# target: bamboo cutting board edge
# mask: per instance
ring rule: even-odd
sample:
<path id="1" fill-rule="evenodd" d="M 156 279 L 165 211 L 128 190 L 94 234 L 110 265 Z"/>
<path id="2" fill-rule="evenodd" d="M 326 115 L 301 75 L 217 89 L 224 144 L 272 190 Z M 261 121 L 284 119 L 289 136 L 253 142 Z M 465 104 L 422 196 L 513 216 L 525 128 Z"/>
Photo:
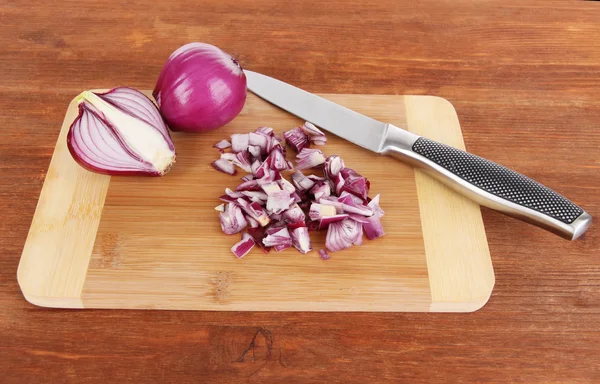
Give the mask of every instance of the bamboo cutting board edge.
<path id="1" fill-rule="evenodd" d="M 89 173 L 82 169 L 72 160 L 64 142 L 69 125 L 76 115 L 76 110 L 71 103 L 65 119 L 40 197 L 18 270 L 18 280 L 25 297 L 32 304 L 50 307 L 85 308 L 82 293 L 91 253 L 109 183 L 111 177 Z M 494 285 L 494 275 L 479 206 L 455 193 L 420 171 L 415 169 L 415 178 L 424 239 L 431 294 L 431 302 L 428 308 L 406 305 L 406 310 L 445 312 L 469 312 L 481 308 L 488 300 Z M 446 99 L 430 96 L 347 95 L 351 97 L 404 99 L 407 127 L 414 132 L 462 148 L 464 144 L 455 110 Z M 467 226 L 468 239 L 464 239 L 465 228 L 460 226 L 449 227 L 445 220 L 440 220 L 440 211 L 443 216 L 458 220 Z M 448 195 L 454 204 L 444 204 L 436 197 L 440 194 Z M 323 95 L 343 104 L 344 95 Z M 91 204 L 69 203 L 83 197 L 88 198 Z M 69 237 L 86 238 L 83 242 L 68 242 Z M 58 179 L 63 188 L 51 188 Z M 62 236 L 56 233 L 62 231 Z M 65 206 L 70 208 L 61 210 Z"/>

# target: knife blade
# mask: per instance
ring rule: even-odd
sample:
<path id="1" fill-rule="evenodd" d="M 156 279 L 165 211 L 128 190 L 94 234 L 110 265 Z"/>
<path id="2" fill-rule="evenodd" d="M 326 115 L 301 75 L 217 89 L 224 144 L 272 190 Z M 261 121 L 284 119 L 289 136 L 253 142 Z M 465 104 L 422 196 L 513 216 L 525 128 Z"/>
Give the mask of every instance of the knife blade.
<path id="1" fill-rule="evenodd" d="M 551 189 L 521 174 L 486 159 L 435 141 L 417 135 L 392 125 L 378 121 L 279 80 L 252 71 L 244 70 L 247 80 L 248 89 L 259 97 L 348 141 L 379 154 L 393 156 L 425 171 L 432 176 L 478 203 L 513 217 L 530 223 L 570 240 L 580 237 L 590 226 L 592 217 L 577 205 Z"/>

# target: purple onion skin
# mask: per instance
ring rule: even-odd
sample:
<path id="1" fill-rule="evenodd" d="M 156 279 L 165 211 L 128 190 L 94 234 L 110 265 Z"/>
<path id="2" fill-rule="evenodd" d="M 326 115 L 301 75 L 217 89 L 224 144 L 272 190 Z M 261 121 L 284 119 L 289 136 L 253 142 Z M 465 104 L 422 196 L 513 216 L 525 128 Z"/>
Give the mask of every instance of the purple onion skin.
<path id="1" fill-rule="evenodd" d="M 67 136 L 67 147 L 72 157 L 80 166 L 89 171 L 100 174 L 111 176 L 143 176 L 158 177 L 162 176 L 170 170 L 170 168 L 161 173 L 155 170 L 137 170 L 135 171 L 131 170 L 127 171 L 109 170 L 103 168 L 99 168 L 86 162 L 74 148 L 73 145 L 73 135 L 74 133 L 72 127 L 82 117 L 83 113 L 84 103 L 78 105 L 78 115 L 70 126 Z M 98 93 L 99 96 L 113 92 L 117 87 L 107 92 L 103 93 Z M 97 115 L 98 118 L 108 124 L 102 116 Z M 168 140 L 172 143 L 170 135 Z"/>
<path id="2" fill-rule="evenodd" d="M 171 54 L 160 74 L 153 94 L 166 121 L 173 131 L 202 132 L 213 130 L 223 126 L 228 123 L 240 113 L 245 103 L 247 92 L 246 78 L 242 68 L 237 61 L 225 52 L 214 46 L 203 43 L 190 43 L 181 47 Z"/>

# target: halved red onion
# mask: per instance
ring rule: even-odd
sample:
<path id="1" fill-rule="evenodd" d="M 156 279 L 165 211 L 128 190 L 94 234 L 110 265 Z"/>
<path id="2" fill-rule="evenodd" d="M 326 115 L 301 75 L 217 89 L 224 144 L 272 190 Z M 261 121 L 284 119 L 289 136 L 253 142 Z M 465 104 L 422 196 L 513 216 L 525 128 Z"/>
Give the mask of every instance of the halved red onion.
<path id="1" fill-rule="evenodd" d="M 232 251 L 236 257 L 241 258 L 248 254 L 254 246 L 255 243 L 253 237 L 247 233 L 242 233 L 242 239 L 231 248 L 231 252 Z"/>
<path id="2" fill-rule="evenodd" d="M 227 207 L 224 212 L 219 215 L 221 227 L 224 233 L 229 235 L 241 232 L 247 225 L 247 222 L 241 210 L 237 205 L 233 203 L 229 203 Z"/>
<path id="3" fill-rule="evenodd" d="M 312 248 L 308 230 L 306 227 L 299 227 L 292 230 L 291 235 L 292 239 L 292 243 L 295 248 L 302 253 L 305 254 L 312 250 Z"/>
<path id="4" fill-rule="evenodd" d="M 296 170 L 302 170 L 309 169 L 325 163 L 325 157 L 322 151 L 318 149 L 312 149 L 304 148 L 297 155 Z"/>
<path id="5" fill-rule="evenodd" d="M 284 137 L 287 145 L 291 147 L 298 153 L 304 148 L 309 147 L 309 139 L 305 132 L 299 127 L 294 128 L 294 129 L 284 132 Z"/>
<path id="6" fill-rule="evenodd" d="M 175 149 L 166 125 L 154 103 L 142 93 L 132 88 L 121 87 L 113 89 L 105 93 L 95 93 L 91 91 L 83 91 L 76 99 L 80 112 L 70 127 L 67 137 L 67 146 L 73 158 L 83 167 L 93 172 L 110 175 L 130 175 L 161 176 L 170 170 L 175 161 Z"/>

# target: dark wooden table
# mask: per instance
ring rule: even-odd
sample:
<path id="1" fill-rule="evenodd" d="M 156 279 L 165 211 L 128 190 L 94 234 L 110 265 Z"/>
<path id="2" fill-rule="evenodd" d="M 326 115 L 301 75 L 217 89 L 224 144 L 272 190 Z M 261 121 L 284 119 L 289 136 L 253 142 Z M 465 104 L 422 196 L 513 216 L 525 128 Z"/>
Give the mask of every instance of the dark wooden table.
<path id="1" fill-rule="evenodd" d="M 150 90 L 166 57 L 178 46 L 194 40 L 217 45 L 238 58 L 246 68 L 260 71 L 317 92 L 439 95 L 450 100 L 458 110 L 468 150 L 523 172 L 565 194 L 598 218 L 600 212 L 600 2 L 576 1 L 298 1 L 150 1 L 36 1 L 4 0 L 0 2 L 0 277 L 0 370 L 2 383 L 163 382 L 183 383 L 290 382 L 366 383 L 391 382 L 519 382 L 600 383 L 600 222 L 593 225 L 583 239 L 572 243 L 484 208 L 483 215 L 496 274 L 496 286 L 488 305 L 474 314 L 259 313 L 89 310 L 53 310 L 34 307 L 23 299 L 16 280 L 17 265 L 68 101 L 82 90 L 125 85 Z"/>

